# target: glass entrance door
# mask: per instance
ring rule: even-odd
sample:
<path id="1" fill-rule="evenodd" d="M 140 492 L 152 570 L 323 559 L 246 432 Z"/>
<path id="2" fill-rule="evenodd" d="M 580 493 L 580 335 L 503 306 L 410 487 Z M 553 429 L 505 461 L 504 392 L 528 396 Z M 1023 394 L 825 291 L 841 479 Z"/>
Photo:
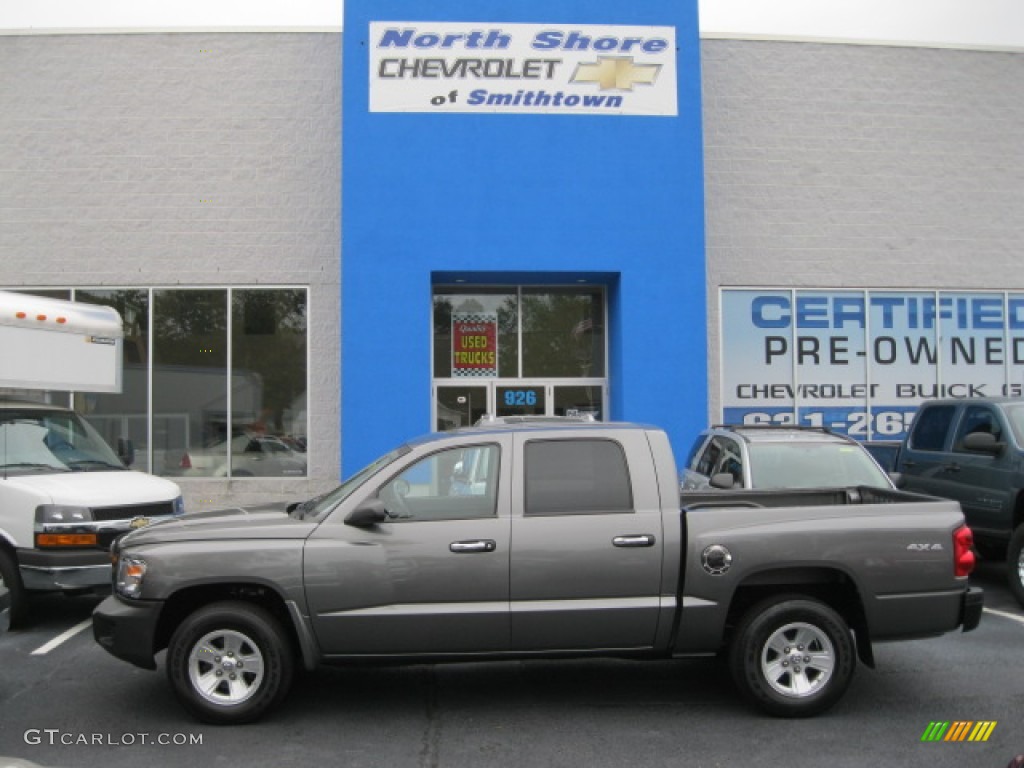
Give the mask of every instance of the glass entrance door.
<path id="1" fill-rule="evenodd" d="M 496 381 L 465 383 L 434 383 L 434 428 L 438 431 L 445 431 L 475 424 L 485 413 L 497 416 L 529 416 L 533 415 L 562 416 L 591 416 L 596 420 L 606 420 L 607 393 L 604 381 L 563 383 L 529 380 L 498 380 Z"/>

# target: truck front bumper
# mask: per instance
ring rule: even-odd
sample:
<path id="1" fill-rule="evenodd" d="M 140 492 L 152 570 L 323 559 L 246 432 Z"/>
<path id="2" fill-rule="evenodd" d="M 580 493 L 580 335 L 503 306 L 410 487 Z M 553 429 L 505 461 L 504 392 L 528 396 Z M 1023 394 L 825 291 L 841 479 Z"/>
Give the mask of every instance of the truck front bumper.
<path id="1" fill-rule="evenodd" d="M 128 602 L 112 595 L 101 602 L 93 611 L 93 632 L 95 640 L 113 656 L 145 669 L 156 669 L 154 646 L 157 626 L 163 602 Z"/>
<path id="2" fill-rule="evenodd" d="M 961 610 L 961 617 L 962 631 L 966 632 L 974 629 L 979 625 L 984 605 L 984 593 L 981 588 L 973 587 L 969 587 L 962 597 Z"/>
<path id="3" fill-rule="evenodd" d="M 105 550 L 79 550 L 53 551 L 30 549 L 20 549 L 17 553 L 22 581 L 26 590 L 41 591 L 57 591 L 102 588 L 109 588 L 111 583 L 111 564 L 109 552 Z"/>

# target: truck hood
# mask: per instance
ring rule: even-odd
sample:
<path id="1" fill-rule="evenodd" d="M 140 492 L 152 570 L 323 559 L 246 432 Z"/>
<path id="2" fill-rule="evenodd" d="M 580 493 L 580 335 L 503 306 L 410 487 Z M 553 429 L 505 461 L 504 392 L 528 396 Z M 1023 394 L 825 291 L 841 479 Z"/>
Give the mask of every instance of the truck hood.
<path id="1" fill-rule="evenodd" d="M 8 477 L 3 483 L 28 495 L 35 496 L 40 503 L 48 503 L 87 506 L 93 508 L 129 504 L 141 504 L 173 500 L 182 494 L 179 487 L 171 481 L 137 471 L 120 471 L 96 472 L 65 472 L 53 474 L 37 474 Z"/>
<path id="2" fill-rule="evenodd" d="M 202 540 L 279 539 L 303 539 L 309 536 L 319 523 L 313 521 L 298 520 L 288 515 L 284 509 L 284 504 L 246 509 L 238 508 L 202 511 L 155 523 L 133 532 L 120 539 L 120 547 L 125 547 L 174 542 Z"/>

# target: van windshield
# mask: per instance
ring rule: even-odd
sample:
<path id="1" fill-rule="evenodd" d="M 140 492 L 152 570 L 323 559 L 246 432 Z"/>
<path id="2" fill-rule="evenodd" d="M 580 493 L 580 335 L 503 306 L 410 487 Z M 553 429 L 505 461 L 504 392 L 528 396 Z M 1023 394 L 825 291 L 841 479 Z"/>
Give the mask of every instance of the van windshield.
<path id="1" fill-rule="evenodd" d="M 0 410 L 0 469 L 4 476 L 68 472 L 126 470 L 125 466 L 94 428 L 74 413 L 27 408 Z"/>

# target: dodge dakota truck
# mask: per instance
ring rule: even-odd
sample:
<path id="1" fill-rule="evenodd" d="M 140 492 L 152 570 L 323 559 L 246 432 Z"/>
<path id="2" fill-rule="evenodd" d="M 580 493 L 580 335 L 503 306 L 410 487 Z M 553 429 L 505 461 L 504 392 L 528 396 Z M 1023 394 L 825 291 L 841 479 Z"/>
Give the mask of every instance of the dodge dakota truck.
<path id="1" fill-rule="evenodd" d="M 624 423 L 552 423 L 491 424 L 425 436 L 392 450 L 326 495 L 280 510 L 202 511 L 131 532 L 113 543 L 114 593 L 95 608 L 93 636 L 111 654 L 145 669 L 156 669 L 155 655 L 166 647 L 165 667 L 171 685 L 183 706 L 202 721 L 228 724 L 256 720 L 283 699 L 297 668 L 358 661 L 425 662 L 602 655 L 648 658 L 721 655 L 742 695 L 768 713 L 781 716 L 812 716 L 834 705 L 850 684 L 858 660 L 873 667 L 874 642 L 972 630 L 980 620 L 984 595 L 967 584 L 973 561 L 971 534 L 956 502 L 866 486 L 820 489 L 681 492 L 668 436 L 658 428 Z"/>

